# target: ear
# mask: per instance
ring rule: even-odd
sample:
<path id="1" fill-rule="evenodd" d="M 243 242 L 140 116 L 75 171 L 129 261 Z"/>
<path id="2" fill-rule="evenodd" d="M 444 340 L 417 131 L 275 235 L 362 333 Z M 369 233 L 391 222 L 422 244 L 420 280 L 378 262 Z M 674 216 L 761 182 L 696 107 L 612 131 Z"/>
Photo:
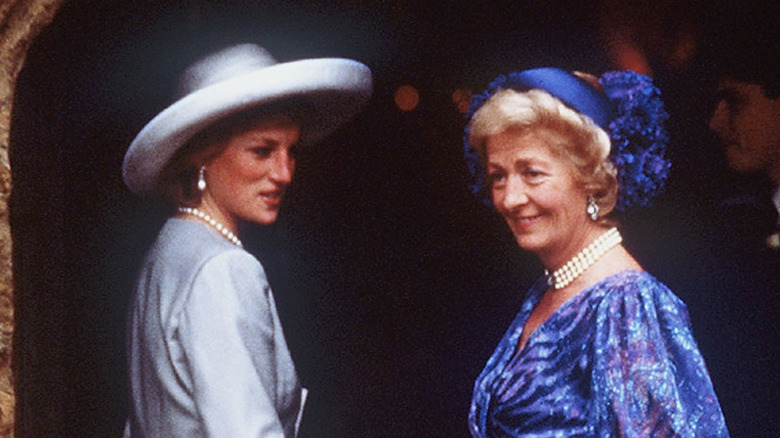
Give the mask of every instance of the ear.
<path id="1" fill-rule="evenodd" d="M 215 155 L 213 148 L 205 148 L 192 154 L 188 161 L 194 168 L 199 169 L 202 167 L 208 167 Z"/>

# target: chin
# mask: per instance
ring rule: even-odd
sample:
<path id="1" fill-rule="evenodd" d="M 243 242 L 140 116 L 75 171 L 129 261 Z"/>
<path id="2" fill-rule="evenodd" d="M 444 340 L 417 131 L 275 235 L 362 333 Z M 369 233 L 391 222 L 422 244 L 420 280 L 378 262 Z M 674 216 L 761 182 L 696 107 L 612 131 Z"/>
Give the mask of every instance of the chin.
<path id="1" fill-rule="evenodd" d="M 736 171 L 741 172 L 751 172 L 757 170 L 758 167 L 752 158 L 748 155 L 742 152 L 743 151 L 729 149 L 727 152 L 727 162 L 730 168 Z"/>
<path id="2" fill-rule="evenodd" d="M 515 235 L 515 240 L 517 244 L 522 250 L 535 253 L 540 249 L 541 245 L 533 240 L 533 239 L 526 235 Z"/>
<path id="3" fill-rule="evenodd" d="M 266 216 L 257 222 L 261 225 L 271 225 L 277 221 L 278 215 L 275 214 L 271 216 Z"/>
<path id="4" fill-rule="evenodd" d="M 268 226 L 266 225 L 271 225 L 277 221 L 278 215 L 278 211 L 266 211 L 268 212 L 263 212 L 252 216 L 247 219 L 248 220 L 259 225 Z"/>

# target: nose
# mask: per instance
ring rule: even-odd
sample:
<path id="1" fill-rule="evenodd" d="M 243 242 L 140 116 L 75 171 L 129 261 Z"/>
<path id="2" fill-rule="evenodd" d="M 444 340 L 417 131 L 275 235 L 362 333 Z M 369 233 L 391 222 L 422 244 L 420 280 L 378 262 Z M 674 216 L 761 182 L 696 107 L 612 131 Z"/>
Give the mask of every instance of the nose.
<path id="1" fill-rule="evenodd" d="M 506 184 L 500 192 L 501 193 L 493 193 L 499 198 L 494 200 L 495 203 L 503 209 L 508 211 L 528 203 L 529 199 L 526 190 L 526 186 L 522 180 L 518 175 L 510 175 L 507 179 Z"/>
<path id="2" fill-rule="evenodd" d="M 709 121 L 709 128 L 717 134 L 721 134 L 725 130 L 727 118 L 726 112 L 726 106 L 725 102 L 721 101 L 717 105 Z"/>
<path id="3" fill-rule="evenodd" d="M 270 175 L 273 181 L 279 184 L 289 184 L 291 181 L 294 173 L 295 165 L 295 160 L 288 151 L 279 151 L 275 158 Z"/>

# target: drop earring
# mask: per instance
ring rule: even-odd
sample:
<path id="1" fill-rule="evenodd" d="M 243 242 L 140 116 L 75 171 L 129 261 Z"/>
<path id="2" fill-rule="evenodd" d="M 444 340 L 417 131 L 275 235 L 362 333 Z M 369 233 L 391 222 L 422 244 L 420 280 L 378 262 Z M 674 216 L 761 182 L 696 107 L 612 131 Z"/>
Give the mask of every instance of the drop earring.
<path id="1" fill-rule="evenodd" d="M 600 209 L 593 196 L 589 195 L 587 201 L 586 212 L 593 221 L 598 221 L 598 216 Z"/>
<path id="2" fill-rule="evenodd" d="M 198 174 L 197 187 L 197 189 L 201 192 L 203 192 L 206 188 L 206 183 L 204 174 L 205 172 L 205 165 L 204 165 L 199 168 Z"/>

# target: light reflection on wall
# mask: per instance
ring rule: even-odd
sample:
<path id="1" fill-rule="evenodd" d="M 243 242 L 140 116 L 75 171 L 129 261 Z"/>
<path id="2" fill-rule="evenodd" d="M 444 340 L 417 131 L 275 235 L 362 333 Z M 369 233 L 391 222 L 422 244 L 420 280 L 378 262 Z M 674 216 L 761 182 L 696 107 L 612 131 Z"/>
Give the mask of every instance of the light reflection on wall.
<path id="1" fill-rule="evenodd" d="M 414 87 L 410 85 L 401 85 L 396 91 L 394 95 L 394 101 L 396 105 L 400 110 L 408 112 L 416 109 L 420 101 L 420 96 L 418 90 Z"/>

